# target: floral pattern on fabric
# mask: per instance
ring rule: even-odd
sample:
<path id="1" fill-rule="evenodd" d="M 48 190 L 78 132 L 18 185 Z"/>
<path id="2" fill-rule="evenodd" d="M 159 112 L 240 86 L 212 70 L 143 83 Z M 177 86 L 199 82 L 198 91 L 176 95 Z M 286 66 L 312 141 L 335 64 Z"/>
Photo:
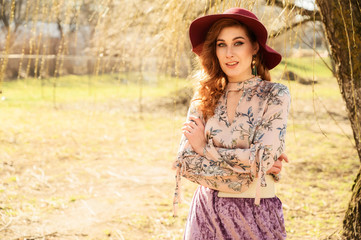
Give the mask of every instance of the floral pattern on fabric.
<path id="1" fill-rule="evenodd" d="M 259 186 L 266 186 L 265 175 L 285 149 L 285 139 L 287 120 L 291 98 L 288 88 L 282 84 L 263 80 L 256 77 L 237 84 L 235 88 L 226 87 L 225 92 L 220 98 L 215 110 L 215 114 L 205 123 L 205 135 L 208 142 L 204 152 L 204 156 L 199 155 L 193 150 L 186 137 L 182 136 L 175 166 L 177 167 L 177 180 L 175 205 L 178 201 L 180 188 L 179 183 L 181 175 L 191 181 L 206 187 L 224 192 L 235 193 L 244 192 L 255 179 L 259 182 Z M 242 93 L 235 111 L 233 122 L 228 121 L 227 108 L 227 96 L 230 91 L 241 91 Z M 187 122 L 190 116 L 198 117 L 204 122 L 202 114 L 197 109 L 196 102 L 192 102 L 188 112 Z M 273 175 L 275 181 L 279 181 L 279 176 Z M 260 200 L 256 199 L 256 205 Z"/>

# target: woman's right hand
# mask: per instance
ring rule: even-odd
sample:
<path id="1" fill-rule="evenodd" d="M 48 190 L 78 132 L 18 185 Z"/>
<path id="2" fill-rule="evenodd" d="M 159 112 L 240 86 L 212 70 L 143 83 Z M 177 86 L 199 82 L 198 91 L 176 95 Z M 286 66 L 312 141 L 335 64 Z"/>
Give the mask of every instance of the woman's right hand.
<path id="1" fill-rule="evenodd" d="M 283 160 L 288 163 L 289 161 L 287 155 L 284 153 L 282 153 L 277 160 L 273 165 L 267 172 L 267 173 L 278 174 L 281 172 L 282 168 L 282 162 Z"/>
<path id="2" fill-rule="evenodd" d="M 203 156 L 203 150 L 207 143 L 206 140 L 204 133 L 204 125 L 200 118 L 192 116 L 189 116 L 189 121 L 184 123 L 182 129 L 183 133 L 186 137 L 188 140 L 194 151 Z"/>

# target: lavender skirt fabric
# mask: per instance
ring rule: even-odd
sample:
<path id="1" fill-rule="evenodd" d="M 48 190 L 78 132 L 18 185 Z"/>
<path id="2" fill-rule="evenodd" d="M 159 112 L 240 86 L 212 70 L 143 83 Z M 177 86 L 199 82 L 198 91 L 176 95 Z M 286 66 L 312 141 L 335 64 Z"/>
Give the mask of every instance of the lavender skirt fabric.
<path id="1" fill-rule="evenodd" d="M 217 196 L 218 192 L 200 185 L 196 191 L 192 200 L 191 206 L 186 225 L 184 236 L 183 240 L 261 240 L 286 239 L 286 232 L 284 222 L 282 207 L 282 203 L 278 197 L 265 199 L 261 199 L 259 206 L 255 205 L 253 198 L 220 198 Z"/>

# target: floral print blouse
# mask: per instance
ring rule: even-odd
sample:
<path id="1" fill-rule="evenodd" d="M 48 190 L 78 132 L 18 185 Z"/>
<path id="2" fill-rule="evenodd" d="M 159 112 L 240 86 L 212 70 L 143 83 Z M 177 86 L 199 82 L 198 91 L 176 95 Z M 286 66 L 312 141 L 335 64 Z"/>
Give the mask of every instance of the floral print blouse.
<path id="1" fill-rule="evenodd" d="M 285 149 L 285 139 L 287 120 L 291 98 L 288 88 L 282 84 L 263 80 L 259 77 L 255 77 L 231 86 L 227 85 L 224 93 L 219 100 L 215 109 L 215 114 L 205 122 L 205 133 L 207 141 L 203 156 L 195 152 L 184 135 L 182 136 L 175 166 L 177 170 L 176 179 L 176 189 L 174 203 L 174 208 L 180 199 L 180 180 L 182 176 L 195 183 L 223 192 L 236 193 L 246 191 L 248 187 L 254 180 L 258 181 L 255 204 L 259 204 L 259 190 L 261 186 L 266 186 L 265 175 Z M 242 94 L 237 105 L 233 121 L 228 121 L 227 108 L 227 96 L 230 91 L 238 91 L 241 90 Z M 197 102 L 193 101 L 188 111 L 187 122 L 190 116 L 198 117 L 204 122 L 202 114 L 196 107 Z M 278 182 L 278 176 L 273 175 L 274 179 Z"/>

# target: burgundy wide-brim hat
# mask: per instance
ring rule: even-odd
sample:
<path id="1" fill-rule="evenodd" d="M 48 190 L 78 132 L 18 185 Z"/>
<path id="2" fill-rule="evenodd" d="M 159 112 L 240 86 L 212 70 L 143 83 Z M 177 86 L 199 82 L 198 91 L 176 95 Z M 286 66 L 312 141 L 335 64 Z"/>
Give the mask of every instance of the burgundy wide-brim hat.
<path id="1" fill-rule="evenodd" d="M 281 61 L 282 57 L 279 53 L 270 47 L 266 44 L 268 36 L 267 30 L 263 24 L 259 21 L 255 14 L 245 9 L 241 8 L 232 8 L 227 10 L 221 14 L 217 14 L 200 17 L 193 21 L 190 26 L 189 31 L 190 40 L 192 45 L 192 51 L 199 55 L 201 54 L 204 42 L 206 38 L 208 32 L 213 24 L 219 20 L 223 18 L 229 18 L 234 19 L 246 25 L 255 35 L 260 46 L 259 51 L 262 51 L 266 67 L 269 69 L 271 69 L 278 65 Z"/>

